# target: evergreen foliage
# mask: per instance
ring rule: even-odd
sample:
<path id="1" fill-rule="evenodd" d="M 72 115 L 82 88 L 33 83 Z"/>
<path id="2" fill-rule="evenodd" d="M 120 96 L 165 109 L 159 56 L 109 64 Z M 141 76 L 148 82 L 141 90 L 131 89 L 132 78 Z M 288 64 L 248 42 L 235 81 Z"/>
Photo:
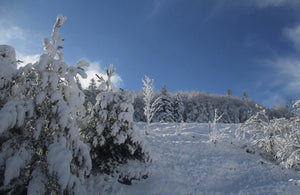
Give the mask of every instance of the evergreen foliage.
<path id="1" fill-rule="evenodd" d="M 168 91 L 166 85 L 164 85 L 161 91 L 158 102 L 157 103 L 157 110 L 153 119 L 153 121 L 158 122 L 175 122 L 173 113 L 174 115 L 173 103 L 171 95 Z"/>
<path id="2" fill-rule="evenodd" d="M 96 172 L 110 174 L 115 172 L 117 165 L 127 163 L 128 160 L 137 160 L 143 162 L 147 162 L 149 158 L 149 152 L 145 148 L 142 138 L 133 121 L 133 108 L 132 104 L 134 100 L 134 96 L 132 92 L 122 91 L 120 92 L 115 92 L 99 93 L 97 96 L 97 102 L 92 113 L 92 117 L 89 119 L 88 128 L 83 131 L 87 140 L 92 146 L 91 153 L 93 165 L 93 170 Z"/>
<path id="3" fill-rule="evenodd" d="M 61 51 L 63 39 L 59 35 L 59 30 L 67 18 L 59 14 L 51 35 L 51 40 L 45 38 L 43 42 L 45 53 L 40 56 L 39 60 L 35 63 L 16 69 L 15 50 L 10 46 L 0 44 L 0 67 L 8 71 L 6 74 L 0 71 L 0 194 L 87 194 L 86 190 L 83 186 L 92 171 L 110 174 L 118 164 L 123 164 L 132 159 L 141 162 L 146 162 L 149 157 L 146 147 L 132 121 L 133 108 L 132 104 L 135 97 L 131 94 L 123 92 L 119 93 L 107 92 L 98 95 L 97 103 L 94 108 L 90 103 L 84 104 L 85 100 L 84 94 L 80 88 L 80 84 L 77 76 L 88 77 L 82 67 L 89 64 L 81 60 L 74 66 L 70 66 L 64 62 L 64 56 Z M 109 76 L 109 92 L 113 89 L 110 80 L 116 70 L 111 66 L 107 72 Z M 96 91 L 93 81 L 89 90 Z M 120 168 L 119 175 L 126 176 Z M 103 128 L 101 134 L 100 129 L 101 124 Z M 92 133 L 95 137 L 89 137 Z"/>
<path id="4" fill-rule="evenodd" d="M 10 93 L 14 92 L 17 96 L 8 101 L 4 105 L 0 112 L 1 136 L 1 166 L 6 168 L 1 170 L 2 186 L 0 190 L 4 192 L 17 193 L 16 190 L 26 191 L 28 186 L 28 192 L 37 193 L 66 193 L 77 192 L 81 190 L 81 185 L 86 175 L 88 175 L 91 169 L 91 160 L 89 154 L 89 149 L 79 138 L 77 119 L 79 119 L 84 112 L 84 108 L 82 105 L 84 98 L 83 93 L 77 88 L 75 77 L 78 74 L 86 78 L 86 75 L 81 67 L 87 65 L 84 61 L 80 61 L 74 66 L 68 66 L 63 60 L 63 53 L 59 51 L 62 47 L 62 40 L 58 33 L 60 28 L 67 18 L 59 15 L 53 29 L 51 37 L 51 41 L 46 38 L 43 40 L 45 53 L 41 55 L 39 61 L 34 64 L 28 64 L 24 68 L 17 70 L 15 76 L 20 78 L 18 84 L 11 78 L 10 83 L 14 87 L 8 88 Z"/>
<path id="5" fill-rule="evenodd" d="M 184 113 L 184 106 L 183 101 L 181 96 L 183 95 L 181 93 L 177 93 L 175 96 L 172 107 L 173 107 L 173 114 L 174 122 L 176 122 L 180 123 L 184 121 L 183 115 Z"/>

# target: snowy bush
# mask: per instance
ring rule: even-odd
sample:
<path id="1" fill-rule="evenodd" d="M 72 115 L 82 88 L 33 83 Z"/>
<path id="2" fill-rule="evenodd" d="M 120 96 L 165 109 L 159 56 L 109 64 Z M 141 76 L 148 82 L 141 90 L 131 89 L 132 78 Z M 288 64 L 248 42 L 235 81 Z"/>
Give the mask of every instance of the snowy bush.
<path id="1" fill-rule="evenodd" d="M 269 120 L 265 112 L 260 112 L 253 116 L 243 124 L 236 130 L 236 134 L 237 138 L 242 139 L 252 146 L 262 151 L 261 154 L 270 160 L 278 161 L 283 165 L 288 168 L 294 168 L 300 171 L 300 118 L 296 117 L 289 119 L 282 118 Z"/>
<path id="2" fill-rule="evenodd" d="M 118 166 L 126 163 L 130 160 L 136 160 L 141 162 L 145 162 L 149 160 L 149 154 L 140 134 L 133 122 L 133 108 L 132 104 L 134 100 L 134 94 L 126 91 L 119 92 L 111 92 L 99 93 L 97 97 L 97 101 L 93 111 L 92 116 L 89 120 L 88 124 L 88 128 L 83 130 L 83 133 L 88 141 L 91 145 L 91 153 L 93 166 L 93 170 L 96 174 L 97 172 L 115 175 L 116 174 L 120 177 L 120 183 L 125 179 L 130 179 L 131 175 L 124 175 L 124 172 L 120 173 L 116 173 Z M 136 179 L 140 179 L 135 177 L 134 177 Z"/>
<path id="3" fill-rule="evenodd" d="M 0 138 L 1 142 L 0 165 L 1 185 L 0 192 L 5 193 L 22 193 L 27 191 L 32 194 L 69 193 L 80 193 L 82 184 L 86 175 L 90 174 L 91 166 L 91 160 L 88 146 L 80 140 L 78 122 L 85 113 L 83 105 L 84 97 L 82 92 L 78 89 L 75 79 L 76 75 L 80 75 L 86 77 L 85 71 L 80 67 L 88 64 L 84 61 L 80 61 L 74 66 L 70 66 L 63 62 L 63 53 L 59 51 L 62 47 L 62 39 L 59 35 L 59 29 L 67 18 L 59 15 L 54 25 L 51 37 L 51 41 L 46 38 L 43 41 L 45 53 L 41 55 L 39 61 L 34 64 L 29 64 L 20 69 L 12 71 L 12 74 L 1 78 L 1 94 L 5 94 L 0 98 L 3 105 L 0 111 Z M 13 60 L 9 59 L 12 62 L 6 63 L 7 67 L 11 66 Z"/>

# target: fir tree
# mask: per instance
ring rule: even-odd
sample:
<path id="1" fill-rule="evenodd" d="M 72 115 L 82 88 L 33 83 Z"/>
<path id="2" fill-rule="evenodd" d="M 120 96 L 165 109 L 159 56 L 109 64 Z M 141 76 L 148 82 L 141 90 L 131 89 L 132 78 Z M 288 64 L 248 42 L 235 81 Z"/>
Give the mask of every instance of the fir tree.
<path id="1" fill-rule="evenodd" d="M 244 101 L 248 101 L 248 96 L 246 92 L 247 91 L 243 91 L 243 95 L 242 100 Z"/>
<path id="2" fill-rule="evenodd" d="M 92 146 L 91 153 L 93 165 L 93 170 L 96 172 L 111 174 L 117 170 L 117 166 L 128 162 L 128 160 L 138 160 L 145 163 L 149 158 L 148 153 L 137 129 L 133 121 L 133 107 L 134 95 L 129 92 L 123 91 L 121 92 L 110 92 L 98 93 L 97 100 L 92 116 L 89 120 L 88 128 L 83 131 L 84 134 L 87 140 Z M 124 177 L 131 177 L 126 175 L 121 176 L 121 182 Z"/>
<path id="3" fill-rule="evenodd" d="M 184 120 L 183 116 L 184 112 L 184 106 L 183 101 L 181 97 L 181 93 L 177 93 L 175 97 L 174 103 L 173 104 L 174 112 L 173 114 L 175 122 L 183 122 Z"/>
<path id="4" fill-rule="evenodd" d="M 88 87 L 89 90 L 93 92 L 96 92 L 97 88 L 95 79 L 93 77 L 90 81 L 90 83 Z"/>
<path id="5" fill-rule="evenodd" d="M 166 85 L 164 85 L 161 91 L 161 93 L 159 97 L 159 100 L 157 104 L 158 108 L 156 114 L 154 118 L 155 121 L 160 122 L 174 122 L 174 115 L 173 117 L 174 110 L 173 110 L 171 94 L 168 91 Z"/>
<path id="6" fill-rule="evenodd" d="M 228 89 L 226 95 L 231 97 L 232 95 L 232 93 L 230 89 Z"/>
<path id="7" fill-rule="evenodd" d="M 45 53 L 41 55 L 39 61 L 34 64 L 29 64 L 22 68 L 17 75 L 22 75 L 23 79 L 19 79 L 18 84 L 12 83 L 8 85 L 13 85 L 11 93 L 14 91 L 18 96 L 12 98 L 6 102 L 0 112 L 0 133 L 1 145 L 0 166 L 6 168 L 0 170 L 0 174 L 2 179 L 0 192 L 21 193 L 28 191 L 29 194 L 74 193 L 83 193 L 81 186 L 84 180 L 85 176 L 89 174 L 91 169 L 91 159 L 89 153 L 89 148 L 79 138 L 79 133 L 78 122 L 85 111 L 83 105 L 84 98 L 83 94 L 77 87 L 75 79 L 77 74 L 86 77 L 85 73 L 81 67 L 88 64 L 81 60 L 74 66 L 70 66 L 63 62 L 63 53 L 60 52 L 62 39 L 59 35 L 59 29 L 67 18 L 59 15 L 53 28 L 50 42 L 46 37 L 43 41 Z"/>

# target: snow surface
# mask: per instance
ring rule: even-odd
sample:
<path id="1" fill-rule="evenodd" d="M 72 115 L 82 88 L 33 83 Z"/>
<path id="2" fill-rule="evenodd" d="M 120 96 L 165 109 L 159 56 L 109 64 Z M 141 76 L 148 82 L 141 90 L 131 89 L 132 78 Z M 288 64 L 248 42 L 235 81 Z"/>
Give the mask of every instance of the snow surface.
<path id="1" fill-rule="evenodd" d="M 132 195 L 137 194 L 299 194 L 300 190 L 300 174 L 293 170 L 283 169 L 279 166 L 262 158 L 257 152 L 254 154 L 248 153 L 242 143 L 237 142 L 234 137 L 234 132 L 238 125 L 217 124 L 219 137 L 215 145 L 209 139 L 208 124 L 186 123 L 177 124 L 175 123 L 161 123 L 159 124 L 151 124 L 147 137 L 146 138 L 152 151 L 152 163 L 148 168 L 150 173 L 149 178 L 138 182 L 132 185 L 124 185 L 114 181 L 111 191 L 107 194 L 128 194 Z M 92 190 L 95 194 L 104 193 L 102 188 L 94 186 Z M 142 130 L 146 124 L 140 122 L 138 125 Z"/>

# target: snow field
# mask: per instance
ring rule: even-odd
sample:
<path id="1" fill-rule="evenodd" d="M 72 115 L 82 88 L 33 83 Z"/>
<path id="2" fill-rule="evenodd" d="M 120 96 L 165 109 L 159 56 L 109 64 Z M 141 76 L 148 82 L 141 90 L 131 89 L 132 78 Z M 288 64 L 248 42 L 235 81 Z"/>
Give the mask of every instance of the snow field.
<path id="1" fill-rule="evenodd" d="M 255 154 L 247 153 L 245 148 L 241 148 L 242 144 L 235 141 L 233 134 L 238 125 L 217 124 L 221 139 L 215 144 L 209 141 L 208 132 L 208 124 L 200 124 L 194 123 L 184 124 L 165 123 L 161 124 L 151 124 L 149 134 L 146 138 L 152 150 L 153 161 L 149 168 L 150 174 L 149 178 L 131 186 L 116 185 L 120 188 L 120 194 L 298 194 L 300 191 L 300 175 L 292 170 L 283 169 L 279 166 L 265 160 L 261 158 L 257 152 Z M 142 130 L 144 124 L 141 123 L 139 125 Z M 180 132 L 176 134 L 176 129 Z"/>

